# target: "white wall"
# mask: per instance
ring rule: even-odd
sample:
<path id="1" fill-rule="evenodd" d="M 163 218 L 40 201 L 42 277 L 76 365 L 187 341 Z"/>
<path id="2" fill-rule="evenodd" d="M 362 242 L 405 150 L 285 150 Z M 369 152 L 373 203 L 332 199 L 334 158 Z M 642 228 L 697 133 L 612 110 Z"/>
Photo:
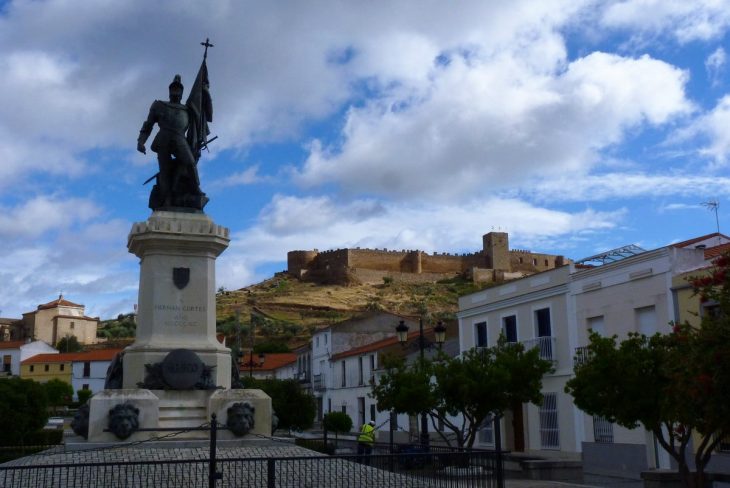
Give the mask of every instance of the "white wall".
<path id="1" fill-rule="evenodd" d="M 74 390 L 74 398 L 77 399 L 76 391 L 81 390 L 84 384 L 88 384 L 88 388 L 94 393 L 103 390 L 106 376 L 107 370 L 112 360 L 105 360 L 101 361 L 91 361 L 89 374 L 88 378 L 84 376 L 84 361 L 74 361 L 72 364 L 72 386 Z"/>

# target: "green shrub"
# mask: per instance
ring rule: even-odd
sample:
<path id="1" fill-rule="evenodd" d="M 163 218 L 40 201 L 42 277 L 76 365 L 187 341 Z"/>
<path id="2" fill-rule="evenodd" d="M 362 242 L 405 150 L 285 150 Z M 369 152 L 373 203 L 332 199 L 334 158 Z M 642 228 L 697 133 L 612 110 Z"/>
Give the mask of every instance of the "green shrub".
<path id="1" fill-rule="evenodd" d="M 77 390 L 78 402 L 81 405 L 85 404 L 91 397 L 94 393 L 90 390 L 86 389 L 79 389 L 81 390 Z"/>
<path id="2" fill-rule="evenodd" d="M 26 444 L 25 440 L 29 435 L 41 429 L 46 424 L 48 417 L 47 408 L 48 404 L 46 390 L 42 385 L 32 380 L 17 378 L 11 378 L 0 381 L 0 445 L 19 445 Z"/>
<path id="3" fill-rule="evenodd" d="M 351 419 L 345 412 L 330 412 L 325 415 L 323 419 L 323 426 L 326 430 L 338 433 L 345 433 L 351 431 L 353 424 Z"/>

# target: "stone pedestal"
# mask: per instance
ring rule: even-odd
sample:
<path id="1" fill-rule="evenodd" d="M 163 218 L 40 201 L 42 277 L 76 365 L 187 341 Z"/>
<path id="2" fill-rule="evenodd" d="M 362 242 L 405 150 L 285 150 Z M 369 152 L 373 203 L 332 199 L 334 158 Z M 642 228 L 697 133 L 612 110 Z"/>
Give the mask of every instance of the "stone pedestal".
<path id="1" fill-rule="evenodd" d="M 89 405 L 89 441 L 97 443 L 116 442 L 126 437 L 123 431 L 118 438 L 113 432 L 103 432 L 110 427 L 110 411 L 118 407 L 115 418 L 120 419 L 119 410 L 138 423 L 138 427 L 150 431 L 136 431 L 127 437 L 128 442 L 161 436 L 160 428 L 184 431 L 208 423 L 215 412 L 219 423 L 226 424 L 229 408 L 237 403 L 247 403 L 254 408 L 254 426 L 248 433 L 269 436 L 271 432 L 271 399 L 260 390 L 231 390 L 231 352 L 218 341 L 216 335 L 215 260 L 229 245 L 229 231 L 201 213 L 155 211 L 147 221 L 134 224 L 128 238 L 129 251 L 139 257 L 141 265 L 136 340 L 124 350 L 122 389 L 102 391 L 93 396 Z M 174 436 L 181 441 L 207 439 L 209 432 L 202 430 L 189 430 Z M 234 435 L 226 430 L 221 430 L 221 439 L 233 439 Z M 125 427 L 123 419 L 114 423 L 116 433 Z M 250 418 L 239 414 L 236 418 Z"/>
<path id="2" fill-rule="evenodd" d="M 249 432 L 249 434 L 265 436 L 267 437 L 271 435 L 271 426 L 272 417 L 271 398 L 261 390 L 255 389 L 248 389 L 242 390 L 220 390 L 213 393 L 210 398 L 208 410 L 209 416 L 215 413 L 219 422 L 226 426 L 228 418 L 228 408 L 237 403 L 249 403 L 255 408 L 254 419 L 254 427 Z M 221 440 L 236 439 L 236 436 L 228 430 L 221 430 L 218 435 Z"/>
<path id="3" fill-rule="evenodd" d="M 141 266 L 136 341 L 125 350 L 123 382 L 124 388 L 137 388 L 145 379 L 145 364 L 161 363 L 169 352 L 176 349 L 187 349 L 195 352 L 207 366 L 214 366 L 212 379 L 216 386 L 231 388 L 231 366 L 230 351 L 216 340 L 215 260 L 229 245 L 229 230 L 216 224 L 204 214 L 155 211 L 147 221 L 134 224 L 128 238 L 128 250 L 139 257 Z"/>
<path id="4" fill-rule="evenodd" d="M 111 409 L 120 404 L 131 403 L 138 409 L 137 421 L 139 428 L 154 428 L 158 427 L 159 398 L 148 390 L 140 389 L 121 389 L 117 390 L 106 390 L 96 393 L 89 401 L 90 406 L 88 438 L 89 442 L 119 442 L 113 433 L 103 431 L 109 428 L 109 414 Z M 132 434 L 126 441 L 130 442 L 142 440 L 157 436 L 159 432 L 141 431 Z"/>

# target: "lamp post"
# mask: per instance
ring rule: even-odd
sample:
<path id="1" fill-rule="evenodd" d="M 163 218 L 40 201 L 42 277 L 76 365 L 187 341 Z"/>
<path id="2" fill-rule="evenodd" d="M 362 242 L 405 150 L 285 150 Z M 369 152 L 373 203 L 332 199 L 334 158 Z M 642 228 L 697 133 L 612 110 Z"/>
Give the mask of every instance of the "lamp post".
<path id="1" fill-rule="evenodd" d="M 264 353 L 259 353 L 258 358 L 258 362 L 255 362 L 253 357 L 254 353 L 255 329 L 255 321 L 256 317 L 252 312 L 251 316 L 249 333 L 250 337 L 250 350 L 249 361 L 242 363 L 242 366 L 249 368 L 249 378 L 252 378 L 254 368 L 263 366 L 265 358 Z M 239 329 L 239 349 L 240 347 L 240 327 Z M 242 352 L 238 354 L 242 354 Z"/>
<path id="2" fill-rule="evenodd" d="M 265 353 L 258 353 L 258 362 L 254 361 L 254 353 L 253 348 L 251 348 L 249 357 L 249 361 L 243 363 L 243 366 L 249 368 L 249 378 L 252 378 L 253 370 L 254 368 L 263 366 L 265 359 Z"/>
<path id="3" fill-rule="evenodd" d="M 424 449 L 428 449 L 430 439 L 428 431 L 428 412 L 421 412 L 421 426 L 420 441 L 421 445 Z M 419 316 L 419 356 L 422 367 L 425 360 L 425 340 L 423 324 L 423 318 Z M 396 327 L 397 336 L 400 343 L 405 346 L 408 340 L 408 332 L 409 328 L 402 319 Z M 434 328 L 435 340 L 440 349 L 445 340 L 445 334 L 446 328 L 440 320 Z"/>

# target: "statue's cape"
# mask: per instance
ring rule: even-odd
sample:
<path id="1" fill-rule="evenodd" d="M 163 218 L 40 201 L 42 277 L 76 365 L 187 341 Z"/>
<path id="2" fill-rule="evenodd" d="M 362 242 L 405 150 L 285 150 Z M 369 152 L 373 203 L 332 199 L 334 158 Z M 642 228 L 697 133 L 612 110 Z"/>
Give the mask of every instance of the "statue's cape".
<path id="1" fill-rule="evenodd" d="M 205 89 L 209 84 L 207 65 L 205 60 L 203 60 L 195 81 L 189 95 L 186 104 L 190 112 L 190 118 L 187 136 L 188 142 L 197 161 L 200 155 L 201 147 L 205 142 L 210 132 L 208 128 L 208 123 L 212 121 L 212 102 L 209 91 Z"/>

